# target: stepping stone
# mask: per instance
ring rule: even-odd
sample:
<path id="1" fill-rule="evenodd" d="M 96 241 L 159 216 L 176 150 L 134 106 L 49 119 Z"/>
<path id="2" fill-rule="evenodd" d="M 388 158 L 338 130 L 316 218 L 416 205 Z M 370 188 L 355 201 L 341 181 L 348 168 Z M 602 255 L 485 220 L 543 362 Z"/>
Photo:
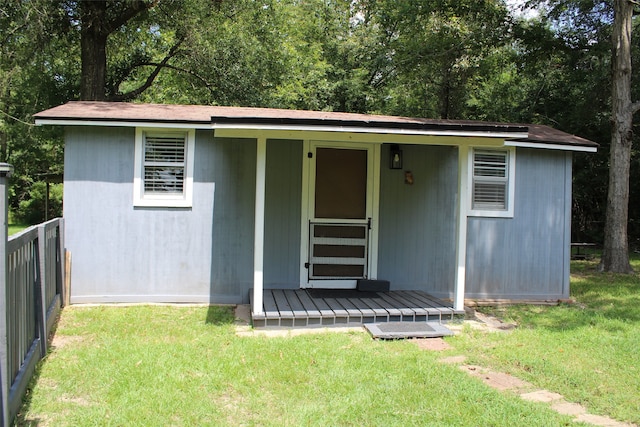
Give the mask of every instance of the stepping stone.
<path id="1" fill-rule="evenodd" d="M 464 365 L 460 367 L 473 376 L 479 377 L 484 383 L 495 389 L 504 391 L 505 390 L 511 390 L 515 391 L 534 388 L 532 384 L 511 375 L 499 372 L 495 372 L 484 368 L 472 365 Z"/>
<path id="2" fill-rule="evenodd" d="M 396 339 L 419 338 L 433 338 L 453 335 L 453 332 L 444 326 L 438 323 L 422 322 L 389 322 L 385 323 L 376 323 L 364 324 L 364 326 L 373 337 L 379 339 Z"/>
<path id="3" fill-rule="evenodd" d="M 534 402 L 551 402 L 563 399 L 563 396 L 557 393 L 550 392 L 546 390 L 539 390 L 530 393 L 522 394 L 521 397 L 522 399 Z"/>
<path id="4" fill-rule="evenodd" d="M 601 427 L 639 427 L 631 423 L 620 422 L 609 417 L 589 414 L 583 406 L 577 403 L 567 402 L 561 394 L 556 393 L 545 390 L 538 390 L 525 393 L 526 389 L 534 389 L 533 385 L 516 377 L 503 373 L 495 372 L 481 366 L 473 365 L 460 365 L 459 368 L 471 375 L 479 378 L 488 385 L 499 390 L 510 390 L 517 393 L 522 399 L 533 402 L 547 403 L 551 403 L 551 408 L 560 414 L 575 417 L 574 421 L 590 424 Z M 455 356 L 441 360 L 446 363 L 455 363 L 459 361 L 464 361 L 463 356 Z"/>
<path id="5" fill-rule="evenodd" d="M 620 422 L 611 418 L 603 416 L 588 414 L 581 414 L 576 417 L 577 421 L 591 424 L 602 427 L 631 427 L 635 425 L 633 424 Z"/>
<path id="6" fill-rule="evenodd" d="M 552 409 L 559 413 L 564 415 L 575 416 L 581 415 L 587 413 L 586 409 L 581 405 L 576 403 L 563 401 L 557 402 L 552 404 Z"/>

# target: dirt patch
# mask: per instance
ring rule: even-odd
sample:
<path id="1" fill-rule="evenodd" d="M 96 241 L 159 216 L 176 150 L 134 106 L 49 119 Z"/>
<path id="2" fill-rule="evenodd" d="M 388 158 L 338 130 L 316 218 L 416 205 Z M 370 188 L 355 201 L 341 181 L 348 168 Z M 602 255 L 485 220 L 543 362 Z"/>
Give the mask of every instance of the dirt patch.
<path id="1" fill-rule="evenodd" d="M 58 385 L 58 384 L 55 380 L 48 378 L 39 378 L 38 381 L 38 387 L 49 389 L 57 389 Z"/>
<path id="2" fill-rule="evenodd" d="M 440 359 L 440 362 L 448 364 L 460 364 L 465 362 L 466 360 L 466 356 L 460 355 L 456 356 L 453 356 L 447 357 Z"/>
<path id="3" fill-rule="evenodd" d="M 445 341 L 441 338 L 426 338 L 424 339 L 415 339 L 413 340 L 421 350 L 442 351 L 451 349 L 451 346 Z"/>
<path id="4" fill-rule="evenodd" d="M 87 407 L 85 406 L 90 406 L 91 404 L 87 399 L 80 397 L 72 397 L 64 395 L 60 399 L 61 402 L 74 404 L 80 406 Z"/>
<path id="5" fill-rule="evenodd" d="M 68 345 L 79 343 L 85 340 L 85 337 L 81 336 L 71 336 L 55 334 L 51 341 L 51 346 L 55 348 L 62 348 Z"/>
<path id="6" fill-rule="evenodd" d="M 53 425 L 50 419 L 43 415 L 41 416 L 25 418 L 21 418 L 19 414 L 16 420 L 16 425 L 28 427 L 48 427 Z"/>
<path id="7" fill-rule="evenodd" d="M 253 413 L 248 410 L 246 399 L 241 393 L 237 391 L 230 385 L 225 393 L 218 395 L 212 395 L 211 397 L 224 412 L 226 415 L 227 424 L 232 425 L 248 425 L 246 424 L 239 424 L 239 420 L 243 420 L 245 422 L 253 419 Z M 249 424 L 253 424 L 253 422 L 249 422 Z"/>

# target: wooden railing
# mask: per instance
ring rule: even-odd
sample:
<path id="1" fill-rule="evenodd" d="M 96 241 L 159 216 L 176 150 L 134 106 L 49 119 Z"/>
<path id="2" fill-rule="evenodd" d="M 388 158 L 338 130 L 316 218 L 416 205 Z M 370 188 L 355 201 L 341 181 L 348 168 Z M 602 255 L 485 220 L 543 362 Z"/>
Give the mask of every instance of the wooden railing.
<path id="1" fill-rule="evenodd" d="M 63 220 L 58 218 L 39 225 L 31 227 L 9 238 L 7 242 L 6 251 L 7 262 L 6 268 L 7 277 L 5 285 L 6 317 L 6 338 L 0 345 L 0 361 L 5 367 L 6 377 L 0 378 L 3 382 L 3 409 L 8 410 L 9 420 L 13 420 L 18 412 L 27 386 L 35 370 L 37 362 L 47 354 L 47 338 L 50 334 L 63 302 L 64 282 L 64 265 Z"/>

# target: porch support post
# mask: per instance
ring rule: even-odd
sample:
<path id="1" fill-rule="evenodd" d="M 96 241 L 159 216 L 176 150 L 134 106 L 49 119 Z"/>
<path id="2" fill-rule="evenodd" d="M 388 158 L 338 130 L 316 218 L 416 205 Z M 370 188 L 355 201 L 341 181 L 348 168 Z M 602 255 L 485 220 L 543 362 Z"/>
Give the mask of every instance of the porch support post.
<path id="1" fill-rule="evenodd" d="M 467 218 L 469 194 L 468 182 L 469 150 L 468 146 L 460 146 L 458 149 L 458 187 L 457 220 L 456 238 L 456 265 L 455 278 L 454 301 L 454 309 L 458 311 L 464 310 L 464 303 L 466 272 L 467 223 L 468 217 Z"/>
<path id="2" fill-rule="evenodd" d="M 263 314 L 263 296 L 264 238 L 264 234 L 266 179 L 266 137 L 258 137 L 257 142 L 256 175 L 255 216 L 254 247 L 254 272 L 253 295 L 253 305 L 252 310 L 253 314 Z"/>

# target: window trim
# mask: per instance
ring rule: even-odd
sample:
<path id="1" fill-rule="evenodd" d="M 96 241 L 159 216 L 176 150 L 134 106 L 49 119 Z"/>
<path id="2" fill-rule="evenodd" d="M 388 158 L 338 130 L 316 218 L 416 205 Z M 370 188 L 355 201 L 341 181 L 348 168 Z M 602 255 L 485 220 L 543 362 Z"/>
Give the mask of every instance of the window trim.
<path id="1" fill-rule="evenodd" d="M 195 129 L 190 129 L 148 128 L 141 128 L 137 127 L 135 133 L 134 177 L 133 200 L 134 206 L 147 207 L 192 207 L 193 189 L 194 151 L 195 143 Z M 144 187 L 144 139 L 147 132 L 153 133 L 155 135 L 163 135 L 170 136 L 185 135 L 184 186 L 184 191 L 180 194 L 145 194 Z"/>
<path id="2" fill-rule="evenodd" d="M 469 194 L 468 198 L 469 216 L 482 217 L 492 217 L 513 218 L 514 214 L 515 194 L 516 152 L 515 147 L 472 147 L 469 151 L 468 189 Z M 474 155 L 478 152 L 499 152 L 507 154 L 507 163 L 506 172 L 507 174 L 506 205 L 505 209 L 474 208 L 474 184 L 475 180 L 474 173 Z"/>

